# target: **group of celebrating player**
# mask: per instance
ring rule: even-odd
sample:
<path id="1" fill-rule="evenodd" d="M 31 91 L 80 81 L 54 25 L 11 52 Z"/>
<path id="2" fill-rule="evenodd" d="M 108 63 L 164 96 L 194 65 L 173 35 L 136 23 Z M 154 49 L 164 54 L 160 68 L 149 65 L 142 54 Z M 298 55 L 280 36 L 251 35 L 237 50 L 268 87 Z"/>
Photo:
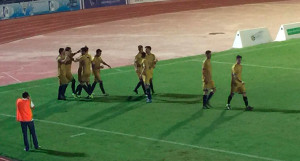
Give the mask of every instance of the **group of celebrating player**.
<path id="1" fill-rule="evenodd" d="M 101 57 L 102 51 L 99 49 L 96 50 L 96 54 L 93 58 L 88 52 L 89 50 L 87 46 L 85 46 L 73 54 L 70 47 L 62 48 L 59 49 L 59 54 L 57 58 L 58 66 L 59 89 L 58 92 L 58 100 L 66 100 L 65 94 L 67 86 L 71 82 L 72 91 L 72 95 L 77 98 L 80 97 L 83 88 L 88 94 L 88 98 L 92 98 L 93 96 L 92 94 L 98 82 L 101 90 L 104 95 L 107 95 L 105 91 L 103 86 L 103 82 L 100 76 L 100 69 L 105 67 L 100 64 L 102 63 L 110 68 L 112 67 L 103 61 Z M 72 62 L 79 62 L 78 77 L 79 85 L 75 89 L 75 80 L 71 72 Z M 92 85 L 90 83 L 90 79 L 91 71 L 93 71 L 94 81 Z M 73 57 L 80 52 L 82 54 L 76 58 Z"/>
<path id="2" fill-rule="evenodd" d="M 67 87 L 69 83 L 71 83 L 72 91 L 72 95 L 76 98 L 80 97 L 83 88 L 87 93 L 89 98 L 93 98 L 93 92 L 98 82 L 103 95 L 108 95 L 105 91 L 103 86 L 103 82 L 100 76 L 100 69 L 104 68 L 103 64 L 110 68 L 111 68 L 101 57 L 102 51 L 98 48 L 94 57 L 91 56 L 88 52 L 89 50 L 87 46 L 85 46 L 73 54 L 70 47 L 62 48 L 59 49 L 59 54 L 57 58 L 58 66 L 59 89 L 58 94 L 58 100 L 66 100 L 65 93 Z M 138 49 L 138 53 L 135 57 L 134 62 L 134 66 L 139 80 L 134 90 L 133 91 L 138 95 L 138 88 L 142 86 L 144 94 L 147 96 L 146 102 L 151 104 L 152 100 L 152 94 L 154 93 L 153 84 L 153 71 L 155 66 L 158 61 L 154 54 L 151 53 L 151 47 L 146 45 L 145 49 L 145 53 L 143 46 L 139 44 Z M 241 64 L 242 56 L 238 55 L 236 58 L 236 63 L 232 67 L 231 78 L 231 89 L 226 106 L 226 109 L 231 110 L 230 103 L 235 93 L 243 94 L 243 98 L 246 108 L 244 109 L 250 111 L 254 108 L 248 105 L 248 99 L 246 95 L 245 85 L 241 78 L 242 74 L 242 66 Z M 205 52 L 206 58 L 203 63 L 202 67 L 203 95 L 203 109 L 209 109 L 211 106 L 209 102 L 212 97 L 216 91 L 216 88 L 212 79 L 211 55 L 211 51 L 208 50 Z M 71 72 L 71 68 L 72 62 L 79 62 L 78 74 L 78 78 L 79 84 L 75 90 L 75 84 L 76 82 Z M 94 81 L 92 85 L 90 85 L 90 79 L 91 71 L 93 71 Z M 76 58 L 73 57 L 80 52 L 82 54 Z"/>
<path id="3" fill-rule="evenodd" d="M 108 96 L 104 89 L 102 81 L 100 75 L 100 69 L 104 68 L 103 64 L 110 68 L 112 67 L 101 59 L 102 50 L 97 49 L 94 58 L 88 53 L 89 49 L 86 45 L 76 52 L 72 53 L 71 47 L 61 48 L 59 50 L 59 55 L 57 56 L 58 70 L 59 85 L 58 96 L 58 100 L 66 100 L 65 94 L 68 84 L 71 83 L 72 90 L 72 94 L 75 98 L 79 98 L 83 88 L 87 93 L 89 98 L 93 98 L 93 92 L 98 82 L 102 93 L 106 96 Z M 145 46 L 146 52 L 144 52 L 143 46 L 139 44 L 138 48 L 139 52 L 135 57 L 134 63 L 135 69 L 139 79 L 139 81 L 134 91 L 138 95 L 138 87 L 142 86 L 144 93 L 147 97 L 146 102 L 151 103 L 152 102 L 151 91 L 154 93 L 152 80 L 153 76 L 153 71 L 155 67 L 157 60 L 154 54 L 151 53 L 151 46 Z M 79 62 L 78 77 L 79 85 L 75 89 L 76 83 L 71 71 L 72 62 Z M 91 70 L 94 76 L 94 81 L 92 85 L 90 83 Z M 82 54 L 76 58 L 73 57 L 80 52 Z"/>

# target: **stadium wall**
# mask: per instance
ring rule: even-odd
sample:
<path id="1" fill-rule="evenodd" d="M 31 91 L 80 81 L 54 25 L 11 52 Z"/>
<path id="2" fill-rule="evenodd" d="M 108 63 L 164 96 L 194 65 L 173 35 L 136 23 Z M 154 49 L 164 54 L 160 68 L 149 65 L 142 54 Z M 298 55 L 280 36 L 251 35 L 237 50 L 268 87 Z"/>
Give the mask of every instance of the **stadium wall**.
<path id="1" fill-rule="evenodd" d="M 0 20 L 16 18 L 30 16 L 36 15 L 47 14 L 51 13 L 58 12 L 72 11 L 81 9 L 81 1 L 79 0 L 38 0 L 34 1 L 22 1 L 24 2 L 14 1 L 18 3 L 9 3 L 0 5 Z"/>

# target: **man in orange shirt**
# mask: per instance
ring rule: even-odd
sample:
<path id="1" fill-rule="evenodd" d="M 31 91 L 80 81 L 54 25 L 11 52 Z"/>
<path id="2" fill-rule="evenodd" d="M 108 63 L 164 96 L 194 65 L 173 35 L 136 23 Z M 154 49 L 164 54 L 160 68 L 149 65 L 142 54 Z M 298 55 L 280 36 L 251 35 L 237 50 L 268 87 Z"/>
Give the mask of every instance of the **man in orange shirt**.
<path id="1" fill-rule="evenodd" d="M 32 136 L 35 149 L 37 149 L 39 148 L 38 143 L 37 136 L 36 136 L 34 124 L 32 116 L 32 111 L 35 107 L 29 96 L 28 92 L 24 92 L 22 95 L 23 98 L 21 98 L 17 99 L 16 106 L 16 118 L 21 124 L 22 131 L 25 148 L 24 150 L 27 151 L 29 151 L 29 146 L 27 134 L 27 127 L 29 128 L 31 136 L 30 137 Z"/>

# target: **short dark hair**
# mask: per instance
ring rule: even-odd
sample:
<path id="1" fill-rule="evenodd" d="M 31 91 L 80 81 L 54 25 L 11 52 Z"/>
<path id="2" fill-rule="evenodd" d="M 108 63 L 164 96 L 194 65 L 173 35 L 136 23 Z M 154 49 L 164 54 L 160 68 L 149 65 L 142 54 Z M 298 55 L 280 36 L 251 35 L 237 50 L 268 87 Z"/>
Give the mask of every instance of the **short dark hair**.
<path id="1" fill-rule="evenodd" d="M 83 47 L 86 49 L 87 52 L 89 49 L 87 46 Z"/>
<path id="2" fill-rule="evenodd" d="M 64 50 L 64 48 L 59 48 L 59 53 L 61 54 Z"/>
<path id="3" fill-rule="evenodd" d="M 138 48 L 142 48 L 144 46 L 140 45 L 139 44 Z"/>
<path id="4" fill-rule="evenodd" d="M 84 47 L 80 49 L 82 50 L 80 51 L 87 52 L 87 48 L 85 47 Z"/>
<path id="5" fill-rule="evenodd" d="M 70 51 L 71 49 L 71 47 L 66 47 L 65 49 L 66 51 Z"/>
<path id="6" fill-rule="evenodd" d="M 97 49 L 96 52 L 96 53 L 101 52 L 103 51 L 101 49 Z"/>
<path id="7" fill-rule="evenodd" d="M 141 53 L 142 56 L 140 57 L 145 58 L 146 57 L 146 53 L 144 52 Z"/>
<path id="8" fill-rule="evenodd" d="M 29 95 L 29 93 L 25 91 L 25 92 L 22 93 L 22 97 L 25 98 L 27 98 Z"/>
<path id="9" fill-rule="evenodd" d="M 212 51 L 208 50 L 204 53 L 206 54 L 210 54 L 211 52 Z"/>
<path id="10" fill-rule="evenodd" d="M 151 50 L 151 46 L 147 46 L 144 48 Z"/>
<path id="11" fill-rule="evenodd" d="M 240 59 L 238 58 L 242 59 L 242 56 L 238 55 L 237 54 L 236 59 Z"/>

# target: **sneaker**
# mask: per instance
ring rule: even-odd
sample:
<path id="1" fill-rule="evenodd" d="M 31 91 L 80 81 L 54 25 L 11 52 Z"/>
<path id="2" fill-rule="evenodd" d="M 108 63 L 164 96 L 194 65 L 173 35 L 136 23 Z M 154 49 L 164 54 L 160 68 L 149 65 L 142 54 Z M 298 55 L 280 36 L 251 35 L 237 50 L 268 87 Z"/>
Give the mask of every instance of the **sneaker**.
<path id="1" fill-rule="evenodd" d="M 207 106 L 203 106 L 203 109 L 209 109 L 209 107 Z"/>
<path id="2" fill-rule="evenodd" d="M 89 94 L 87 98 L 89 99 L 93 99 L 94 97 L 92 94 L 90 96 Z"/>
<path id="3" fill-rule="evenodd" d="M 24 147 L 24 151 L 28 152 L 30 150 L 25 148 Z"/>
<path id="4" fill-rule="evenodd" d="M 137 95 L 138 93 L 138 91 L 137 90 L 133 90 L 133 93 L 134 91 Z"/>
<path id="5" fill-rule="evenodd" d="M 245 111 L 252 111 L 253 109 L 253 107 L 249 106 L 248 105 L 245 109 Z"/>
<path id="6" fill-rule="evenodd" d="M 147 98 L 146 101 L 146 103 L 152 103 L 152 100 Z"/>
<path id="7" fill-rule="evenodd" d="M 37 146 L 39 147 L 35 147 L 36 150 L 41 149 L 41 146 Z"/>
<path id="8" fill-rule="evenodd" d="M 212 108 L 211 104 L 208 102 L 207 103 L 207 107 Z"/>
<path id="9" fill-rule="evenodd" d="M 226 104 L 226 108 L 227 110 L 231 110 L 230 104 Z"/>
<path id="10" fill-rule="evenodd" d="M 110 96 L 109 95 L 108 93 L 106 93 L 102 95 L 106 96 Z"/>
<path id="11" fill-rule="evenodd" d="M 72 93 L 72 95 L 74 98 L 78 98 L 76 94 L 74 93 Z"/>

